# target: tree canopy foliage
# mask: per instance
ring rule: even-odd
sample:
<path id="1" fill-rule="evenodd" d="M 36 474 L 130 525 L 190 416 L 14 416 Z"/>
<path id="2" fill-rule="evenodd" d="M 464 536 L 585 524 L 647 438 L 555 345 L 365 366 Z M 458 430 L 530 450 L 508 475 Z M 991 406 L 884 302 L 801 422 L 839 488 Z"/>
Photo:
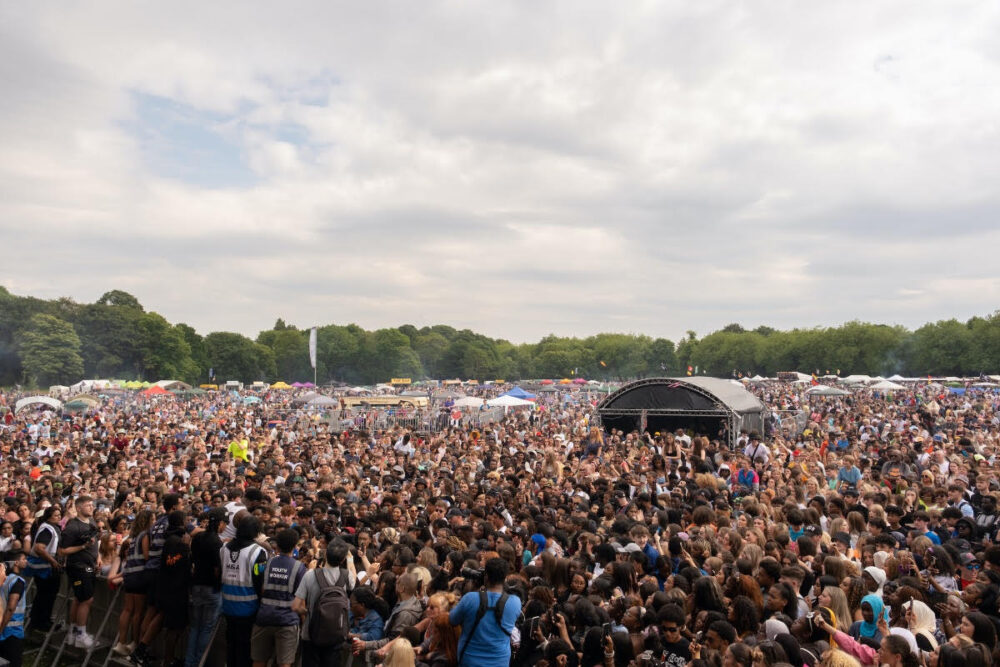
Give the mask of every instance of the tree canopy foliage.
<path id="1" fill-rule="evenodd" d="M 1000 314 L 929 323 L 912 332 L 902 327 L 853 321 L 834 327 L 781 331 L 764 325 L 750 330 L 735 322 L 703 337 L 690 330 L 679 342 L 637 334 L 603 333 L 584 338 L 548 336 L 535 343 L 517 344 L 445 325 L 418 327 L 411 324 L 369 331 L 355 324 L 329 324 L 317 328 L 317 377 L 320 382 L 335 380 L 358 384 L 381 382 L 393 377 L 503 379 L 578 377 L 616 379 L 683 374 L 689 365 L 702 374 L 725 376 L 735 373 L 771 375 L 786 370 L 876 374 L 932 375 L 971 375 L 1000 372 Z M 146 310 L 132 294 L 111 290 L 92 304 L 80 304 L 65 298 L 50 300 L 16 296 L 0 286 L 0 385 L 19 383 L 69 383 L 84 378 L 179 379 L 195 383 L 208 382 L 210 369 L 218 380 L 304 381 L 313 379 L 308 352 L 309 329 L 299 329 L 281 319 L 254 339 L 232 332 L 214 332 L 202 336 L 186 323 L 172 324 L 159 314 Z"/>

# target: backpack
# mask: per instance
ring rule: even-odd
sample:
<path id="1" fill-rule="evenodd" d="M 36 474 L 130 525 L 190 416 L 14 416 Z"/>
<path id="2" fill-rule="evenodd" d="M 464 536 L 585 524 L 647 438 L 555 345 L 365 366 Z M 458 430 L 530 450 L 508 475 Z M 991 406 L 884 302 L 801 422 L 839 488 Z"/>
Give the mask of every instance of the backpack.
<path id="1" fill-rule="evenodd" d="M 509 596 L 506 592 L 502 593 L 495 607 L 488 607 L 488 597 L 486 591 L 479 591 L 479 605 L 475 619 L 469 631 L 468 637 L 458 657 L 458 664 L 461 664 L 464 653 L 472 639 L 477 628 L 481 620 L 489 609 L 493 609 L 497 625 L 501 631 L 509 637 L 512 636 L 510 632 L 503 628 L 502 621 L 503 611 Z M 463 626 L 463 635 L 465 630 Z"/>
<path id="2" fill-rule="evenodd" d="M 311 643 L 320 647 L 339 647 L 348 639 L 350 627 L 349 620 L 349 597 L 347 591 L 348 580 L 343 569 L 338 581 L 330 581 L 325 568 L 319 568 L 314 572 L 319 588 L 319 592 L 310 612 L 308 630 Z"/>

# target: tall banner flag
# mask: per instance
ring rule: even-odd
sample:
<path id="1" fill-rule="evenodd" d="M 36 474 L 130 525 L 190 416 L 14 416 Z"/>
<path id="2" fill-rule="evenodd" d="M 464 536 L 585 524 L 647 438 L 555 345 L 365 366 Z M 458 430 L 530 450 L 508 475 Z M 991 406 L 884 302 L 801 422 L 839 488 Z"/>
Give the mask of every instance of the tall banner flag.
<path id="1" fill-rule="evenodd" d="M 311 364 L 315 370 L 317 366 L 317 328 L 313 327 L 310 332 L 309 345 L 309 352 Z"/>

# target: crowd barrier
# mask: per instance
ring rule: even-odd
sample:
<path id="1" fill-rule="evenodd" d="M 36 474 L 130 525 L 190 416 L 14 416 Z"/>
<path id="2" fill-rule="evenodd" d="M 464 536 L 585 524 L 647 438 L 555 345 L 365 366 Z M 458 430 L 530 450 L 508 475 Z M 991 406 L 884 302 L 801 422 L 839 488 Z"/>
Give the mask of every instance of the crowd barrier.
<path id="1" fill-rule="evenodd" d="M 124 594 L 121 587 L 111 590 L 105 578 L 98 578 L 95 585 L 94 598 L 88 621 L 88 631 L 95 639 L 94 646 L 88 650 L 71 646 L 66 642 L 70 601 L 72 593 L 64 575 L 53 611 L 54 622 L 53 629 L 43 635 L 32 630 L 30 623 L 30 610 L 34 597 L 34 587 L 32 579 L 28 579 L 25 647 L 23 663 L 24 667 L 57 667 L 62 662 L 83 667 L 90 665 L 134 667 L 127 659 L 112 652 L 111 648 L 117 640 L 119 619 L 124 603 Z M 226 659 L 225 632 L 225 620 L 221 615 L 213 637 L 199 667 L 225 667 Z M 155 655 L 162 656 L 165 631 L 161 631 L 152 647 Z M 187 649 L 187 632 L 178 645 L 179 659 L 183 659 Z M 170 664 L 168 658 L 163 664 Z"/>
<path id="2" fill-rule="evenodd" d="M 95 639 L 94 646 L 88 650 L 70 646 L 66 642 L 70 598 L 72 593 L 64 575 L 53 612 L 55 623 L 52 630 L 42 636 L 30 629 L 30 609 L 34 594 L 34 588 L 31 578 L 26 591 L 28 606 L 26 615 L 25 644 L 23 667 L 58 667 L 63 663 L 85 667 L 96 665 L 103 667 L 135 667 L 127 658 L 110 650 L 118 638 L 118 624 L 125 598 L 122 588 L 111 589 L 105 578 L 98 578 L 95 587 L 93 603 L 88 621 L 88 631 Z M 198 667 L 226 667 L 226 618 L 220 615 L 208 647 L 202 657 Z M 376 662 L 370 652 L 360 656 L 352 656 L 348 643 L 341 654 L 339 667 L 373 667 Z M 169 665 L 172 659 L 163 657 L 165 630 L 161 630 L 151 648 L 154 655 L 164 658 L 162 664 Z M 177 659 L 183 660 L 186 654 L 188 636 L 185 630 L 177 647 Z M 6 661 L 0 659 L 0 667 L 6 667 Z M 300 655 L 293 665 L 300 666 Z M 273 666 L 273 660 L 268 663 Z"/>

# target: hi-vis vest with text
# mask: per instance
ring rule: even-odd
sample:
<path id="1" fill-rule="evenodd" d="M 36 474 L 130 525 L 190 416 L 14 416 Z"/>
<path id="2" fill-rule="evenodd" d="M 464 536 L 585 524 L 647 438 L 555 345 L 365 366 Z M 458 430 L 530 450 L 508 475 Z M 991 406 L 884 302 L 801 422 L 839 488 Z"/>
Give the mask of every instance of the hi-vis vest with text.
<path id="1" fill-rule="evenodd" d="M 267 563 L 261 595 L 260 606 L 255 623 L 262 626 L 287 626 L 298 625 L 300 621 L 298 614 L 292 610 L 292 603 L 295 597 L 296 579 L 305 566 L 300 562 L 288 556 L 279 555 L 274 557 Z"/>
<path id="2" fill-rule="evenodd" d="M 50 562 L 31 553 L 28 557 L 26 576 L 32 576 L 44 579 L 50 576 L 52 570 Z M 59 541 L 59 531 L 51 525 L 44 522 L 35 535 L 35 542 L 39 536 L 45 531 L 51 532 L 51 538 L 49 542 L 45 547 L 46 552 L 55 559 Z"/>
<path id="3" fill-rule="evenodd" d="M 251 544 L 238 551 L 233 551 L 226 546 L 222 547 L 220 552 L 222 567 L 221 585 L 222 601 L 222 613 L 229 616 L 244 617 L 253 616 L 257 611 L 259 604 L 259 599 L 253 585 L 252 568 L 263 548 L 256 544 Z"/>
<path id="4" fill-rule="evenodd" d="M 8 623 L 0 635 L 0 641 L 4 640 L 10 637 L 24 638 L 24 624 L 26 605 L 25 595 L 26 591 L 26 586 L 22 592 L 16 606 L 15 610 Z M 24 582 L 24 579 L 13 573 L 9 573 L 2 586 L 0 586 L 0 603 L 2 603 L 2 609 L 6 610 L 11 590 L 17 582 Z"/>

